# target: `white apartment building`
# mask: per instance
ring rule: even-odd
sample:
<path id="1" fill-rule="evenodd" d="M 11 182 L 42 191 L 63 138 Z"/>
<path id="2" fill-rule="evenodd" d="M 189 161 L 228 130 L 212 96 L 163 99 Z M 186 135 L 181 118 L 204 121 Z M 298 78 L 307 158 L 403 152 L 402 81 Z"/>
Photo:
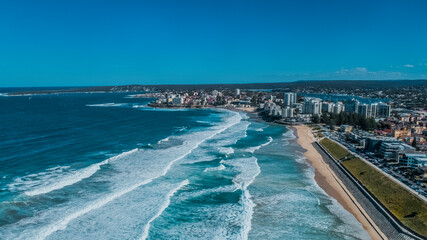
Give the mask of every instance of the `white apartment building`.
<path id="1" fill-rule="evenodd" d="M 292 118 L 294 115 L 294 109 L 289 107 L 286 107 L 282 109 L 282 118 Z"/>
<path id="2" fill-rule="evenodd" d="M 322 112 L 329 112 L 327 113 L 333 112 L 334 103 L 330 102 L 322 102 Z"/>
<path id="3" fill-rule="evenodd" d="M 287 106 L 292 106 L 292 104 L 296 103 L 297 95 L 296 93 L 290 92 L 285 92 L 284 95 L 284 105 Z"/>
<path id="4" fill-rule="evenodd" d="M 306 98 L 304 101 L 302 109 L 302 113 L 305 114 L 317 114 L 317 115 L 321 114 L 322 106 L 322 104 L 321 99 L 315 98 Z"/>
<path id="5" fill-rule="evenodd" d="M 344 111 L 345 109 L 345 107 L 343 103 L 339 102 L 335 103 L 333 105 L 333 110 L 332 110 L 334 114 L 338 114 Z"/>
<path id="6" fill-rule="evenodd" d="M 390 117 L 391 110 L 391 106 L 385 103 L 381 103 L 383 102 L 377 104 L 376 115 L 376 117 L 381 118 L 386 118 Z"/>

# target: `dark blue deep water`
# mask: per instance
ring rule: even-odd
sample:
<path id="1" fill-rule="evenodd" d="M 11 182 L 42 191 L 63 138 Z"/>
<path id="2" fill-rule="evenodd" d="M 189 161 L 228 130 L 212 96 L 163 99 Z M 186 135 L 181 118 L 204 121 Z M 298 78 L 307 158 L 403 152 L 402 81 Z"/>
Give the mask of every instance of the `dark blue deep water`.
<path id="1" fill-rule="evenodd" d="M 270 125 L 250 119 L 246 114 L 222 110 L 152 109 L 145 105 L 153 99 L 131 98 L 125 93 L 72 93 L 9 97 L 0 95 L 0 239 L 363 239 L 369 236 L 354 218 L 315 184 L 311 167 L 307 165 L 291 131 L 281 126 Z"/>

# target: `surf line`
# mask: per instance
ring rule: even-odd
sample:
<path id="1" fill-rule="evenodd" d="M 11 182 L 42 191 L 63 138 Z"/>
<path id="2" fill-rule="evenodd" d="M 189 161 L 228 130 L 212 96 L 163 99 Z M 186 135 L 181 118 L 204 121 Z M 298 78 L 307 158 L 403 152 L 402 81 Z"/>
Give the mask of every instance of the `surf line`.
<path id="1" fill-rule="evenodd" d="M 102 165 L 106 165 L 110 162 L 122 157 L 129 155 L 138 151 L 137 147 L 136 149 L 131 150 L 112 157 L 101 162 L 91 165 L 87 167 L 68 174 L 61 179 L 52 184 L 45 186 L 32 190 L 23 192 L 28 196 L 34 196 L 48 193 L 52 191 L 58 190 L 63 188 L 74 184 L 92 176 L 94 174 L 99 170 L 100 170 Z"/>
<path id="2" fill-rule="evenodd" d="M 64 230 L 71 221 L 95 209 L 102 207 L 108 203 L 125 194 L 130 192 L 139 187 L 147 184 L 160 177 L 165 176 L 172 166 L 176 162 L 182 159 L 188 155 L 194 150 L 199 147 L 199 145 L 207 140 L 212 138 L 218 134 L 222 133 L 222 132 L 240 122 L 242 118 L 238 115 L 240 117 L 239 120 L 227 125 L 221 129 L 213 133 L 213 134 L 199 142 L 185 154 L 175 159 L 169 163 L 160 175 L 150 179 L 145 180 L 126 189 L 95 201 L 87 207 L 71 214 L 66 217 L 58 223 L 52 224 L 40 232 L 39 236 L 35 239 L 44 239 L 53 233 L 59 230 Z"/>
<path id="3" fill-rule="evenodd" d="M 267 142 L 262 144 L 258 146 L 248 148 L 247 151 L 248 152 L 253 153 L 257 150 L 258 150 L 263 147 L 269 145 L 273 140 L 274 139 L 270 136 L 269 135 L 268 140 Z"/>
<path id="4" fill-rule="evenodd" d="M 243 240 L 247 240 L 248 238 L 249 232 L 251 231 L 252 227 L 252 221 L 254 210 L 255 205 L 253 201 L 252 202 L 252 197 L 248 189 L 247 188 L 253 183 L 256 178 L 261 172 L 261 171 L 260 167 L 258 163 L 258 159 L 254 157 L 254 162 L 256 166 L 256 171 L 254 175 L 248 182 L 244 183 L 241 189 L 243 190 L 243 195 L 241 196 L 241 200 L 243 203 L 245 210 L 244 208 L 244 213 L 246 213 L 246 217 L 243 222 L 243 224 L 241 230 L 241 237 Z"/>
<path id="5" fill-rule="evenodd" d="M 166 201 L 155 215 L 150 219 L 146 225 L 145 225 L 143 234 L 141 238 L 139 239 L 144 240 L 148 237 L 150 227 L 152 222 L 160 216 L 167 208 L 170 204 L 170 200 L 173 195 L 178 191 L 185 186 L 189 184 L 189 181 L 187 180 L 182 181 L 177 187 L 173 189 L 168 193 L 166 197 Z"/>

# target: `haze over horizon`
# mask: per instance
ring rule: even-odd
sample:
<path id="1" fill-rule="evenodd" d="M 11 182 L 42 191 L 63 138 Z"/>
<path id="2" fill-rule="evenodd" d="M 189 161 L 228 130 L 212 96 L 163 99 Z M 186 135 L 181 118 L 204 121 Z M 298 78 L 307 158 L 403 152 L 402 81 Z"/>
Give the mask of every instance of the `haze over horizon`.
<path id="1" fill-rule="evenodd" d="M 400 79 L 427 79 L 427 31 L 425 27 L 427 23 L 427 1 L 362 1 L 354 2 L 332 1 L 231 1 L 166 1 L 90 1 L 48 1 L 17 1 L 0 3 L 0 87 L 49 86 L 86 86 L 140 84 L 144 85 L 167 84 L 200 84 L 283 82 L 302 80 L 377 80 Z"/>

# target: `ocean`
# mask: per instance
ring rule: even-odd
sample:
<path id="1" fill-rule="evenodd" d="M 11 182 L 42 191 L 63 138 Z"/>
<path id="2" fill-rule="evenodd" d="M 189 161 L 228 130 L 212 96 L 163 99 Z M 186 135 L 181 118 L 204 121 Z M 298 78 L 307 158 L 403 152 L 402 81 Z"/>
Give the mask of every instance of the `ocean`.
<path id="1" fill-rule="evenodd" d="M 217 109 L 154 109 L 146 106 L 152 99 L 132 98 L 126 93 L 69 93 L 65 94 L 0 97 L 0 239 L 229 239 L 369 239 L 369 235 L 356 219 L 316 184 L 313 170 L 307 163 L 292 131 L 283 126 L 273 125 L 258 121 L 243 113 Z"/>

